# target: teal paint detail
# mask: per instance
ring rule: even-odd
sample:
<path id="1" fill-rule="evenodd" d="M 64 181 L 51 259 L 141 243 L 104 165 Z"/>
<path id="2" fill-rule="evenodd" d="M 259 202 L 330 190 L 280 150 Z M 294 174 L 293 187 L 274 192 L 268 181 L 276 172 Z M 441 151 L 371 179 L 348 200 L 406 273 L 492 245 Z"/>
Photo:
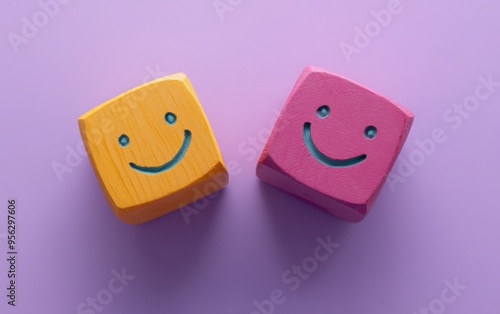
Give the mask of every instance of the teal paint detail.
<path id="1" fill-rule="evenodd" d="M 365 136 L 369 139 L 374 139 L 376 137 L 377 133 L 377 128 L 373 126 L 368 126 L 365 130 Z"/>
<path id="2" fill-rule="evenodd" d="M 176 115 L 170 112 L 169 112 L 165 115 L 165 119 L 168 124 L 172 125 L 176 123 L 177 119 Z"/>
<path id="3" fill-rule="evenodd" d="M 325 105 L 323 106 L 322 106 L 317 109 L 317 113 L 318 117 L 322 119 L 327 118 L 330 114 L 330 110 L 329 106 Z"/>
<path id="4" fill-rule="evenodd" d="M 368 155 L 364 154 L 352 158 L 346 159 L 333 159 L 329 157 L 324 154 L 317 148 L 312 139 L 311 130 L 311 123 L 307 122 L 304 125 L 303 135 L 305 143 L 309 151 L 313 157 L 321 163 L 330 167 L 338 168 L 342 168 L 351 167 L 359 164 L 366 160 L 367 156 Z"/>
<path id="5" fill-rule="evenodd" d="M 184 140 L 182 146 L 176 154 L 171 160 L 160 166 L 148 167 L 150 166 L 139 166 L 136 164 L 131 162 L 129 164 L 131 168 L 139 172 L 149 175 L 154 175 L 162 173 L 167 171 L 171 169 L 177 165 L 181 161 L 185 155 L 190 145 L 192 136 L 191 131 L 185 129 L 184 134 Z"/>
<path id="6" fill-rule="evenodd" d="M 122 134 L 118 139 L 119 143 L 122 147 L 126 147 L 130 144 L 130 140 L 128 136 L 126 134 Z"/>

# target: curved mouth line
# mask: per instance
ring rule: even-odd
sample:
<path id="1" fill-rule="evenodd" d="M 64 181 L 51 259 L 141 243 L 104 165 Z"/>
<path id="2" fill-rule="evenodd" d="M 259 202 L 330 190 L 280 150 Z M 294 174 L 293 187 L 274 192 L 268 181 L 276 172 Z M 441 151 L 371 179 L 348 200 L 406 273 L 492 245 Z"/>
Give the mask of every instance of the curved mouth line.
<path id="1" fill-rule="evenodd" d="M 325 165 L 336 168 L 342 168 L 354 166 L 366 160 L 367 156 L 368 155 L 364 154 L 352 158 L 346 159 L 333 159 L 329 157 L 324 154 L 317 148 L 312 139 L 311 132 L 311 123 L 307 121 L 304 125 L 304 131 L 303 131 L 305 143 L 310 153 L 320 162 Z"/>
<path id="2" fill-rule="evenodd" d="M 132 162 L 129 163 L 130 167 L 135 170 L 145 174 L 153 175 L 162 173 L 171 169 L 177 165 L 183 158 L 186 153 L 191 141 L 191 132 L 188 130 L 184 130 L 184 139 L 183 143 L 181 147 L 174 157 L 169 161 L 163 165 L 154 167 L 140 166 Z"/>

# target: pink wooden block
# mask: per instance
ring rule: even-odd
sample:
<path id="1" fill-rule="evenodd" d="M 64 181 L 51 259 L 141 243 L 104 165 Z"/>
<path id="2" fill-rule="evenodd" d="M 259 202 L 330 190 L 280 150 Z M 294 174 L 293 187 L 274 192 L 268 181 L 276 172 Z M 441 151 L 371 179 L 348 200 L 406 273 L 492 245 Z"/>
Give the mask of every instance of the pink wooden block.
<path id="1" fill-rule="evenodd" d="M 369 90 L 346 79 L 314 67 L 307 67 L 298 80 L 277 122 L 257 164 L 257 175 L 263 180 L 283 190 L 308 201 L 347 221 L 358 222 L 365 217 L 374 203 L 406 139 L 412 125 L 414 116 L 410 111 L 387 99 Z"/>

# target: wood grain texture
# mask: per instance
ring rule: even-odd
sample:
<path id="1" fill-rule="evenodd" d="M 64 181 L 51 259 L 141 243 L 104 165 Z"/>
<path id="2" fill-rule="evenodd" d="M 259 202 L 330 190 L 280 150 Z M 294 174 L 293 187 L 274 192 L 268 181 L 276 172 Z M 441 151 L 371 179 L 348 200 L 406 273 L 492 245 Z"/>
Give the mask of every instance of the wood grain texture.
<path id="1" fill-rule="evenodd" d="M 156 218 L 196 201 L 224 187 L 228 182 L 227 170 L 210 125 L 192 85 L 185 74 L 179 73 L 158 79 L 129 91 L 93 109 L 79 118 L 80 131 L 91 162 L 106 197 L 116 216 L 123 221 L 132 224 L 140 224 Z"/>
<path id="2" fill-rule="evenodd" d="M 257 164 L 257 175 L 263 180 L 285 191 L 314 204 L 340 218 L 352 222 L 359 222 L 365 217 L 373 205 L 404 144 L 413 122 L 414 116 L 409 110 L 353 82 L 315 67 L 307 67 L 299 78 L 286 103 Z"/>

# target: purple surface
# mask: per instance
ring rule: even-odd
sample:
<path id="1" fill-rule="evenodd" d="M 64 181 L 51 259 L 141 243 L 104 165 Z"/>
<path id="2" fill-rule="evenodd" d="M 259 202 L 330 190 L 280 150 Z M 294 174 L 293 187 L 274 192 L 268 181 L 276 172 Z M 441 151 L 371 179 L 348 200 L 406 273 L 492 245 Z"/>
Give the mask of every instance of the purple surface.
<path id="1" fill-rule="evenodd" d="M 399 8 L 388 1 L 220 1 L 234 6 L 219 17 L 212 0 L 183 1 L 143 1 L 134 5 L 126 2 L 69 1 L 45 21 L 38 1 L 5 2 L 0 14 L 1 95 L 0 134 L 2 176 L 0 188 L 0 284 L 0 313 L 95 313 L 84 303 L 99 296 L 101 313 L 259 313 L 253 302 L 259 303 L 281 290 L 283 295 L 273 297 L 281 303 L 266 313 L 419 313 L 430 307 L 429 313 L 492 314 L 500 310 L 499 192 L 500 158 L 498 122 L 500 86 L 479 87 L 482 78 L 500 81 L 498 2 L 482 0 L 456 1 L 402 0 Z M 76 119 L 89 109 L 151 78 L 153 69 L 165 74 L 182 71 L 188 74 L 206 110 L 226 161 L 238 162 L 240 173 L 232 176 L 228 188 L 186 223 L 179 211 L 136 228 L 119 222 L 109 209 L 87 158 L 66 158 L 81 142 Z M 253 171 L 265 137 L 303 68 L 309 63 L 350 78 L 408 107 L 417 118 L 392 177 L 392 187 L 387 183 L 368 218 L 359 224 L 348 224 L 258 181 Z M 6 204 L 9 197 L 18 198 L 18 296 L 16 309 L 7 305 Z M 282 280 L 282 274 L 314 256 L 318 236 L 338 243 L 338 248 L 299 285 Z M 36 13 L 41 26 L 18 46 L 10 45 L 9 32 L 22 36 L 23 17 L 32 18 Z M 349 62 L 340 47 L 353 43 L 357 28 L 367 25 L 373 37 L 369 43 L 358 35 L 358 49 Z M 389 7 L 395 12 L 387 25 L 378 29 L 370 12 Z M 433 133 L 445 133 L 444 140 L 420 154 L 418 142 L 431 137 Z M 71 170 L 58 178 L 52 164 L 66 164 Z M 124 268 L 131 279 L 124 284 L 112 279 Z M 461 289 L 449 289 L 456 279 Z M 405 164 L 410 158 L 417 166 Z M 465 100 L 468 109 L 459 109 Z"/>

